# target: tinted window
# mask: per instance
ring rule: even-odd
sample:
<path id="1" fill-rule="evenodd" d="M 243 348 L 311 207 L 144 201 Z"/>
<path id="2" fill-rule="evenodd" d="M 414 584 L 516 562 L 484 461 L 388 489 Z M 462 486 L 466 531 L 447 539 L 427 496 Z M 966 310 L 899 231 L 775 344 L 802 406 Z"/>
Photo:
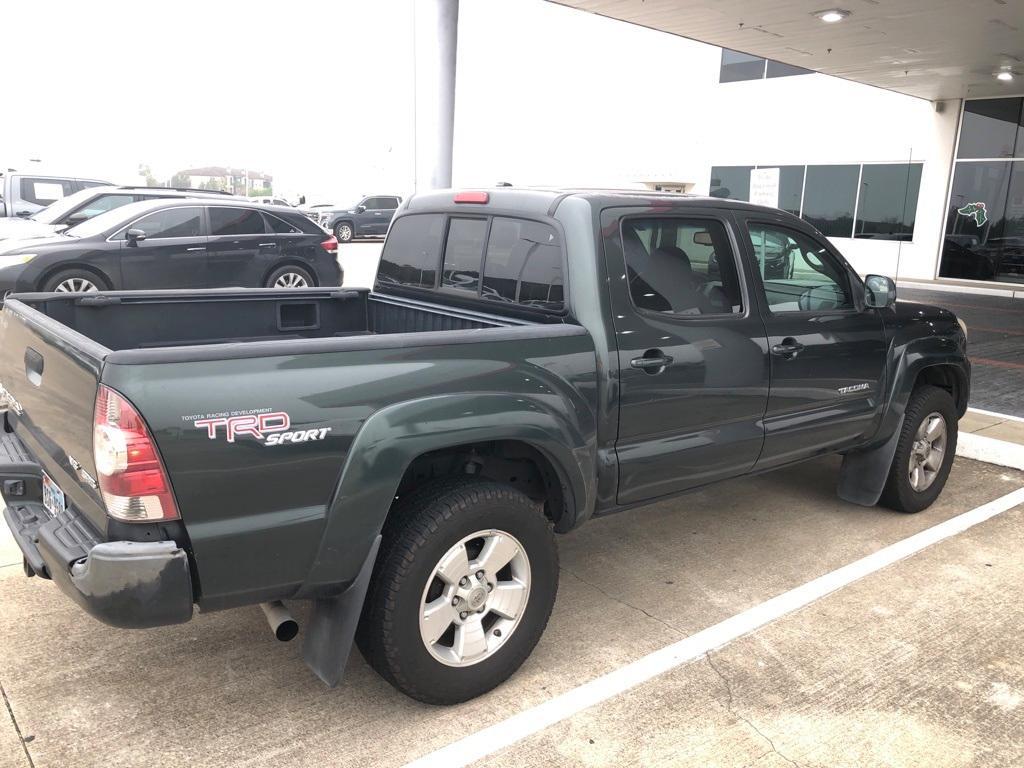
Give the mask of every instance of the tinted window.
<path id="1" fill-rule="evenodd" d="M 278 217 L 270 214 L 264 214 L 264 218 L 266 222 L 268 230 L 276 234 L 283 234 L 300 233 L 300 230 Z"/>
<path id="2" fill-rule="evenodd" d="M 274 205 L 287 206 L 289 205 L 286 201 L 279 199 L 274 199 L 271 201 Z"/>
<path id="3" fill-rule="evenodd" d="M 377 283 L 385 286 L 392 284 L 426 288 L 435 287 L 446 218 L 440 214 L 418 214 L 403 216 L 394 221 L 389 232 L 381 258 L 377 275 Z"/>
<path id="4" fill-rule="evenodd" d="M 81 208 L 74 212 L 74 216 L 83 216 L 90 218 L 104 212 L 112 210 L 137 200 L 134 195 L 123 195 L 111 194 L 99 196 L 88 203 Z"/>
<path id="5" fill-rule="evenodd" d="M 783 63 L 778 61 L 768 60 L 766 70 L 766 77 L 770 78 L 809 74 L 813 71 L 801 67 Z"/>
<path id="6" fill-rule="evenodd" d="M 371 197 L 365 199 L 361 204 L 365 207 L 370 210 L 376 210 L 385 207 L 381 204 L 382 198 L 376 197 Z"/>
<path id="7" fill-rule="evenodd" d="M 510 302 L 549 309 L 561 309 L 564 301 L 564 286 L 561 250 L 558 235 L 554 228 L 544 223 L 500 217 L 495 217 L 492 221 L 484 266 L 482 297 L 489 300 Z"/>
<path id="8" fill-rule="evenodd" d="M 713 197 L 725 198 L 744 201 L 749 201 L 750 181 L 750 173 L 753 168 L 752 166 L 732 166 L 728 167 L 713 167 L 711 171 L 710 194 Z"/>
<path id="9" fill-rule="evenodd" d="M 768 306 L 772 312 L 819 311 L 854 308 L 848 276 L 844 267 L 827 250 L 824 245 L 801 233 L 777 227 L 751 224 L 749 234 L 762 279 Z"/>
<path id="10" fill-rule="evenodd" d="M 681 315 L 728 314 L 743 312 L 736 262 L 724 225 L 717 220 L 681 218 L 625 219 L 622 226 L 623 246 L 631 297 L 636 307 L 646 310 Z"/>
<path id="11" fill-rule="evenodd" d="M 779 208 L 796 216 L 800 215 L 803 192 L 805 168 L 804 166 L 780 166 Z"/>
<path id="12" fill-rule="evenodd" d="M 863 165 L 857 211 L 855 237 L 897 240 L 911 240 L 913 235 L 922 169 L 921 164 Z"/>
<path id="13" fill-rule="evenodd" d="M 53 179 L 22 177 L 20 181 L 20 198 L 25 201 L 42 206 L 46 206 L 62 198 L 75 192 L 74 183 L 71 179 Z"/>
<path id="14" fill-rule="evenodd" d="M 211 235 L 243 235 L 264 234 L 265 230 L 262 216 L 259 211 L 250 209 L 209 207 Z"/>
<path id="15" fill-rule="evenodd" d="M 722 55 L 720 73 L 720 82 L 730 82 L 763 79 L 765 70 L 765 59 L 728 49 L 722 49 Z"/>
<path id="16" fill-rule="evenodd" d="M 487 229 L 487 221 L 483 219 L 466 219 L 454 218 L 450 220 L 448 236 L 445 247 L 441 286 L 449 288 L 456 288 L 476 293 L 479 286 L 481 265 Z"/>
<path id="17" fill-rule="evenodd" d="M 147 239 L 186 237 L 196 237 L 201 235 L 200 208 L 172 208 L 147 215 L 129 225 L 130 229 L 139 229 L 146 233 Z"/>
<path id="18" fill-rule="evenodd" d="M 972 100 L 965 103 L 958 149 L 958 158 L 971 158 L 1024 157 L 1024 114 L 1024 99 L 1020 98 Z"/>
<path id="19" fill-rule="evenodd" d="M 857 192 L 857 182 L 860 169 L 858 165 L 833 165 L 829 166 L 807 166 L 802 218 L 810 223 L 827 237 L 852 237 L 854 209 Z"/>
<path id="20" fill-rule="evenodd" d="M 1000 161 L 986 162 L 962 162 L 955 165 L 940 271 L 942 277 L 984 280 L 1005 278 L 1018 282 L 1024 279 L 1024 167 L 1024 163 Z"/>

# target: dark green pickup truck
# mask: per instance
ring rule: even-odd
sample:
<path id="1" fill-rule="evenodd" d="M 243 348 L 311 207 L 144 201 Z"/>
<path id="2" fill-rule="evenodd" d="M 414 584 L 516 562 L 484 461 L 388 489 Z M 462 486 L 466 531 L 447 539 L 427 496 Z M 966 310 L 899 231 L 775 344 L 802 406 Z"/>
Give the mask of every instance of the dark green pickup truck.
<path id="1" fill-rule="evenodd" d="M 7 524 L 24 553 L 26 574 L 52 579 L 88 613 L 114 626 L 141 628 L 187 621 L 194 613 L 261 603 L 280 638 L 297 631 L 282 600 L 313 602 L 303 647 L 306 661 L 329 685 L 339 682 L 354 638 L 374 668 L 405 693 L 424 701 L 453 703 L 480 694 L 512 675 L 540 639 L 555 598 L 559 565 L 553 536 L 600 515 L 828 453 L 845 455 L 836 483 L 842 499 L 915 513 L 933 502 L 947 479 L 971 381 L 964 330 L 952 313 L 896 300 L 892 280 L 872 275 L 863 282 L 828 241 L 802 221 L 780 211 L 728 201 L 652 193 L 500 190 L 420 194 L 402 205 L 390 230 L 373 290 L 274 290 L 22 295 L 8 298 L 0 318 L 0 381 L 8 407 L 0 448 L 0 472 Z"/>

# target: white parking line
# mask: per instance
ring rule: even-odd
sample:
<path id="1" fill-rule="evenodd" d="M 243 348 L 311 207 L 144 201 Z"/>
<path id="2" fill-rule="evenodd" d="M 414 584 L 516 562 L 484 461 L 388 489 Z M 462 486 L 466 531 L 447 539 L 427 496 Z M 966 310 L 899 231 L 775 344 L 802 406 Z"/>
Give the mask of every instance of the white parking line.
<path id="1" fill-rule="evenodd" d="M 997 499 L 923 531 L 804 584 L 616 670 L 455 742 L 408 764 L 406 768 L 455 768 L 468 765 L 598 704 L 721 647 L 866 576 L 1023 503 L 1024 491 L 1024 486 Z"/>
<path id="2" fill-rule="evenodd" d="M 965 433 L 961 432 L 958 436 L 956 455 L 996 465 L 1024 470 L 1024 445 L 1009 442 L 974 433 Z"/>
<path id="3" fill-rule="evenodd" d="M 971 407 L 967 409 L 970 412 L 992 417 L 998 418 L 1005 420 L 1019 422 L 1024 422 L 1024 418 L 1017 416 Z"/>

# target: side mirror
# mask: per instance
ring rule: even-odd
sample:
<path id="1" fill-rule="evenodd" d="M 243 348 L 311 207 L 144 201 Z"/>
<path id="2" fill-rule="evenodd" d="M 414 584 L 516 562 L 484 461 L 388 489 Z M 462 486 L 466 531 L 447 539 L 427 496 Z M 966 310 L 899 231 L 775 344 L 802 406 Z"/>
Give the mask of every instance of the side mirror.
<path id="1" fill-rule="evenodd" d="M 365 205 L 358 205 L 355 210 L 359 213 L 363 213 L 367 210 Z"/>
<path id="2" fill-rule="evenodd" d="M 146 233 L 142 230 L 133 228 L 126 231 L 126 240 L 128 245 L 134 245 L 146 239 Z"/>
<path id="3" fill-rule="evenodd" d="M 865 282 L 865 306 L 876 308 L 885 308 L 893 306 L 896 300 L 896 284 L 890 277 L 878 275 L 867 275 Z"/>
<path id="4" fill-rule="evenodd" d="M 90 218 L 88 214 L 84 212 L 77 212 L 70 215 L 65 221 L 66 227 L 72 227 L 84 222 Z"/>
<path id="5" fill-rule="evenodd" d="M 24 218 L 31 216 L 32 212 L 28 210 L 21 210 L 15 212 L 15 216 L 19 217 Z"/>

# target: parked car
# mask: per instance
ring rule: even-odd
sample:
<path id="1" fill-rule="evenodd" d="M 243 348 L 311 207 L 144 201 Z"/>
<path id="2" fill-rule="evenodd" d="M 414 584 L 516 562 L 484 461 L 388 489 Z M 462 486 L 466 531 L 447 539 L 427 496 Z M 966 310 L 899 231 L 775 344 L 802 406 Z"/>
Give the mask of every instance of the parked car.
<path id="1" fill-rule="evenodd" d="M 357 204 L 347 209 L 329 209 L 318 213 L 318 223 L 326 230 L 333 233 L 340 242 L 348 242 L 357 238 L 384 236 L 396 211 L 401 202 L 401 197 L 395 196 L 378 195 L 365 197 Z"/>
<path id="2" fill-rule="evenodd" d="M 294 209 L 243 202 L 238 199 L 205 197 L 136 201 L 97 216 L 50 238 L 6 241 L 0 245 L 0 290 L 5 294 L 15 291 L 95 292 L 101 290 L 178 288 L 197 289 L 222 286 L 277 287 L 340 286 L 343 275 L 337 261 L 337 241 Z"/>
<path id="3" fill-rule="evenodd" d="M 288 207 L 295 207 L 293 205 L 282 198 L 276 197 L 257 197 L 251 196 L 245 199 L 251 202 L 261 203 L 267 205 L 274 205 Z"/>
<path id="4" fill-rule="evenodd" d="M 37 174 L 0 173 L 0 217 L 26 217 L 65 197 L 86 188 L 96 186 L 110 186 L 109 182 L 91 179 Z"/>
<path id="5" fill-rule="evenodd" d="M 885 276 L 859 277 L 823 235 L 789 213 L 734 201 L 660 193 L 496 191 L 418 194 L 399 211 L 386 238 L 374 290 L 112 293 L 80 298 L 29 294 L 8 299 L 0 319 L 0 378 L 9 402 L 0 469 L 8 524 L 25 557 L 27 573 L 51 579 L 87 612 L 114 627 L 148 627 L 190 620 L 196 603 L 203 612 L 260 602 L 279 635 L 292 636 L 297 627 L 280 600 L 313 601 L 303 657 L 323 680 L 338 683 L 354 636 L 370 664 L 398 689 L 423 702 L 454 703 L 481 694 L 508 678 L 528 656 L 547 624 L 560 576 L 553 532 L 568 532 L 591 518 L 830 453 L 843 455 L 837 493 L 848 501 L 917 513 L 937 499 L 950 470 L 971 381 L 964 329 L 947 309 L 895 301 L 895 284 Z M 784 242 L 793 264 L 784 277 L 763 278 L 757 243 Z"/>
<path id="6" fill-rule="evenodd" d="M 0 240 L 15 239 L 25 239 L 51 236 L 100 214 L 127 204 L 143 200 L 165 198 L 216 196 L 222 199 L 228 193 L 187 188 L 169 188 L 118 186 L 93 186 L 74 193 L 57 201 L 27 217 L 11 217 L 0 219 Z"/>

